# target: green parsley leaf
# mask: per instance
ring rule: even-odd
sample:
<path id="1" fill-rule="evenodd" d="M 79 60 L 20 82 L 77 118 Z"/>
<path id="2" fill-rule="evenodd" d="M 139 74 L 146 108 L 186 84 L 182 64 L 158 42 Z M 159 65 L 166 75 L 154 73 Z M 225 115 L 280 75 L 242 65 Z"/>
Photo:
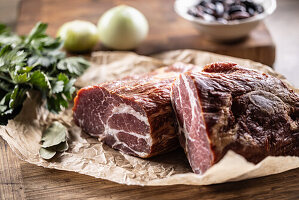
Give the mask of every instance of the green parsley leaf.
<path id="1" fill-rule="evenodd" d="M 47 107 L 51 112 L 58 113 L 64 108 L 68 108 L 68 102 L 72 99 L 75 88 L 73 85 L 77 77 L 80 76 L 89 65 L 87 61 L 82 58 L 78 58 L 74 57 L 66 58 L 66 54 L 61 50 L 63 43 L 60 38 L 54 38 L 50 37 L 46 34 L 47 24 L 39 22 L 31 31 L 28 36 L 19 36 L 13 33 L 7 26 L 0 24 L 0 111 L 0 124 L 6 124 L 8 119 L 14 118 L 20 111 L 23 103 L 27 96 L 26 93 L 30 90 L 37 90 L 41 92 L 43 99 L 47 101 Z"/>
<path id="2" fill-rule="evenodd" d="M 51 86 L 49 82 L 48 78 L 45 73 L 39 70 L 38 71 L 34 71 L 32 75 L 31 76 L 30 83 L 35 87 L 39 89 L 43 92 L 49 92 L 47 91 L 51 90 Z"/>
<path id="3" fill-rule="evenodd" d="M 59 93 L 63 91 L 64 86 L 64 82 L 62 81 L 56 81 L 53 87 L 52 92 L 55 93 Z"/>
<path id="4" fill-rule="evenodd" d="M 22 88 L 18 85 L 16 85 L 10 96 L 9 107 L 11 108 L 15 108 L 21 105 L 22 105 L 22 104 L 26 97 L 26 89 Z"/>
<path id="5" fill-rule="evenodd" d="M 31 31 L 25 40 L 26 45 L 27 44 L 31 43 L 35 39 L 43 37 L 46 37 L 45 32 L 47 28 L 47 24 L 39 22 L 35 26 Z"/>
<path id="6" fill-rule="evenodd" d="M 12 33 L 10 29 L 5 25 L 4 24 L 0 24 L 0 46 L 5 45 L 7 45 L 16 44 L 21 42 L 21 38 L 18 36 Z"/>
<path id="7" fill-rule="evenodd" d="M 82 74 L 85 70 L 86 69 L 89 67 L 89 63 L 84 59 L 79 57 L 70 57 L 62 60 L 58 63 L 57 68 L 60 70 L 66 71 L 70 74 L 73 74 L 78 76 Z"/>

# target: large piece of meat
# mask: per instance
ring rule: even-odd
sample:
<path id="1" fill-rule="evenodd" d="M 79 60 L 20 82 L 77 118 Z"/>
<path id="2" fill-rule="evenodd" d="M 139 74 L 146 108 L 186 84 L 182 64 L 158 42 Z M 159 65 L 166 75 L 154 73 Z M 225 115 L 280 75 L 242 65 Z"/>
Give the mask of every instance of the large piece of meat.
<path id="1" fill-rule="evenodd" d="M 108 145 L 123 152 L 128 154 L 145 158 L 173 150 L 179 146 L 176 131 L 176 122 L 174 112 L 171 105 L 170 96 L 171 85 L 176 77 L 181 73 L 194 68 L 194 65 L 186 65 L 179 63 L 172 66 L 161 68 L 149 74 L 138 76 L 133 76 L 118 80 L 84 88 L 79 91 L 75 99 L 75 104 L 73 108 L 73 116 L 76 124 L 80 126 L 87 134 L 98 137 Z"/>
<path id="2" fill-rule="evenodd" d="M 220 160 L 228 150 L 232 150 L 246 158 L 250 162 L 257 163 L 268 156 L 299 156 L 299 96 L 290 89 L 280 80 L 269 75 L 260 73 L 256 71 L 243 68 L 235 64 L 229 63 L 215 63 L 205 67 L 203 71 L 198 73 L 188 72 L 181 75 L 174 83 L 172 89 L 171 97 L 174 109 L 176 113 L 179 126 L 179 136 L 180 142 L 185 151 L 193 171 L 200 174 L 204 173 L 207 169 Z"/>

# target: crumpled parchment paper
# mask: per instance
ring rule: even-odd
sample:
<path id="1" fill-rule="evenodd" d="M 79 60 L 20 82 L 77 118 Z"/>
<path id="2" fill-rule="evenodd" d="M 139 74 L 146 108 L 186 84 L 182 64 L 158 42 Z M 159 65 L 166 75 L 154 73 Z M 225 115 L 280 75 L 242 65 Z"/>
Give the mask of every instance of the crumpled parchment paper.
<path id="1" fill-rule="evenodd" d="M 15 153 L 22 159 L 33 164 L 45 167 L 76 172 L 124 184 L 133 185 L 168 185 L 179 184 L 204 185 L 234 181 L 269 175 L 278 173 L 299 167 L 299 157 L 268 157 L 256 165 L 248 162 L 241 156 L 231 151 L 230 150 L 222 160 L 211 168 L 202 176 L 193 174 L 184 153 L 181 149 L 149 159 L 141 159 L 118 152 L 101 143 L 96 139 L 90 137 L 84 133 L 73 123 L 71 107 L 59 115 L 55 115 L 47 111 L 41 103 L 39 95 L 35 93 L 30 93 L 30 97 L 26 100 L 23 108 L 21 112 L 14 120 L 10 120 L 7 126 L 0 126 L 0 134 L 7 142 Z M 233 61 L 243 66 L 259 70 L 270 74 L 280 78 L 288 84 L 283 76 L 277 73 L 267 66 L 252 61 L 214 54 L 206 52 L 191 50 L 177 50 L 155 55 L 151 57 L 140 56 L 130 52 L 95 52 L 92 57 L 93 65 L 77 80 L 76 85 L 81 87 L 119 78 L 123 77 L 130 74 L 140 74 L 178 61 L 187 63 L 191 63 L 203 66 L 208 63 L 220 61 Z M 68 151 L 60 154 L 50 161 L 43 160 L 38 153 L 42 131 L 54 121 L 58 121 L 64 124 L 69 129 L 69 143 L 70 147 Z M 292 88 L 297 92 L 296 88 Z"/>

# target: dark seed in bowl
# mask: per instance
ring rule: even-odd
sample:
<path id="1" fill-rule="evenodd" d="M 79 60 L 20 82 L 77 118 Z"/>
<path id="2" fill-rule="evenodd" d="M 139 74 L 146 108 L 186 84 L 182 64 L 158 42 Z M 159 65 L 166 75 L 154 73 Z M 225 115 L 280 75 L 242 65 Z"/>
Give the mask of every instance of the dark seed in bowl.
<path id="1" fill-rule="evenodd" d="M 246 8 L 244 6 L 240 5 L 234 5 L 230 6 L 228 11 L 229 15 L 231 15 L 236 12 L 246 12 Z"/>
<path id="2" fill-rule="evenodd" d="M 199 7 L 192 7 L 188 10 L 188 14 L 189 14 L 195 17 L 199 17 L 203 18 L 203 12 L 202 11 L 197 8 Z"/>
<path id="3" fill-rule="evenodd" d="M 220 18 L 223 16 L 224 12 L 224 7 L 223 3 L 219 2 L 215 2 L 215 17 Z"/>
<path id="4" fill-rule="evenodd" d="M 237 11 L 239 12 L 235 12 L 230 15 L 231 19 L 232 20 L 245 19 L 251 16 L 246 12 L 242 11 Z"/>
<path id="5" fill-rule="evenodd" d="M 256 11 L 259 13 L 263 13 L 264 11 L 264 9 L 262 5 L 257 5 L 256 7 Z"/>
<path id="6" fill-rule="evenodd" d="M 257 4 L 252 0 L 199 0 L 197 4 L 189 8 L 188 13 L 189 14 L 195 17 L 201 18 L 208 21 L 216 21 L 222 23 L 227 23 L 228 21 L 245 19 L 259 14 L 264 12 L 264 9 L 262 5 L 258 4 Z"/>
<path id="7" fill-rule="evenodd" d="M 254 16 L 256 11 L 252 8 L 248 8 L 247 11 L 250 15 L 250 16 Z"/>

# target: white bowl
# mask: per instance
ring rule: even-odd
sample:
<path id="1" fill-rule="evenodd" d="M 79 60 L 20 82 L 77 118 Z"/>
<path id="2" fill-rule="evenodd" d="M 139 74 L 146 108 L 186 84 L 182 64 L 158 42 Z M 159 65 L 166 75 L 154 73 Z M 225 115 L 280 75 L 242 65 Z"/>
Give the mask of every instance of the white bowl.
<path id="1" fill-rule="evenodd" d="M 215 40 L 222 41 L 231 41 L 240 39 L 246 37 L 264 18 L 272 14 L 276 8 L 276 0 L 254 0 L 254 2 L 261 4 L 264 8 L 264 12 L 255 16 L 247 18 L 248 19 L 228 21 L 229 22 L 225 24 L 215 21 L 207 21 L 203 19 L 195 17 L 187 13 L 189 8 L 195 5 L 200 1 L 196 0 L 176 0 L 174 6 L 176 13 L 185 19 L 192 22 L 195 27 L 202 33 L 206 35 Z"/>

